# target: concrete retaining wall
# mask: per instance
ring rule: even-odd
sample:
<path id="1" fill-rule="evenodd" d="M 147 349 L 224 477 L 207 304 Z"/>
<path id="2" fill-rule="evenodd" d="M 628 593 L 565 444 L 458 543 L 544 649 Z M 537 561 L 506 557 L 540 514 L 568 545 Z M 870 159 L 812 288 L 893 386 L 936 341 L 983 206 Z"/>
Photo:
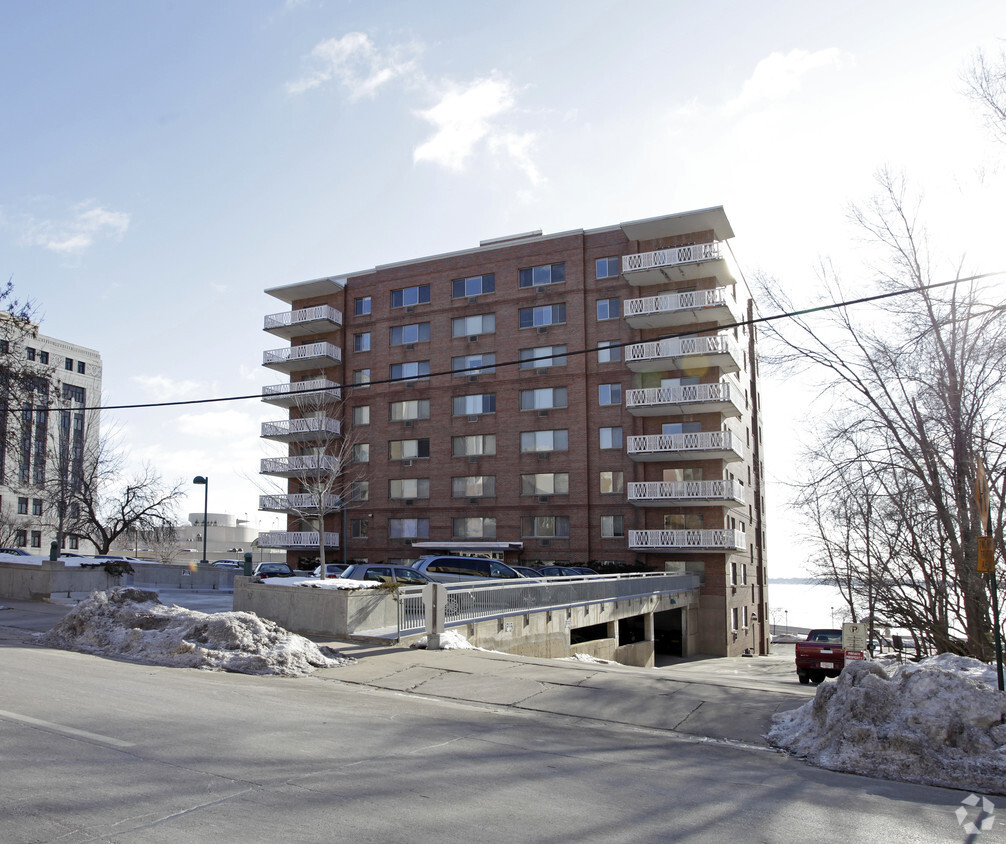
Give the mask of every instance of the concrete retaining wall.
<path id="1" fill-rule="evenodd" d="M 0 597 L 21 600 L 49 600 L 52 594 L 112 589 L 124 584 L 124 578 L 111 575 L 101 568 L 66 567 L 62 562 L 45 561 L 37 565 L 28 565 L 13 563 L 0 563 Z"/>
<path id="2" fill-rule="evenodd" d="M 127 576 L 126 583 L 139 586 L 147 585 L 171 588 L 214 589 L 232 589 L 235 575 L 241 573 L 237 570 L 220 569 L 207 565 L 193 569 L 188 566 L 161 564 L 133 564 L 135 574 Z"/>

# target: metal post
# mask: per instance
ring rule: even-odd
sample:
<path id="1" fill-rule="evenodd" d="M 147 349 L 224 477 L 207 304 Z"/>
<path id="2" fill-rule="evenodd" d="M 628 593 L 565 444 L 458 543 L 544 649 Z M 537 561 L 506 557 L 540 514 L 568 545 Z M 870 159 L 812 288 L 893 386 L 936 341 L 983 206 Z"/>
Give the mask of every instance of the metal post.
<path id="1" fill-rule="evenodd" d="M 207 565 L 207 535 L 208 513 L 208 477 L 204 476 L 197 476 L 193 479 L 193 483 L 199 485 L 204 485 L 204 508 L 203 531 L 203 544 L 202 563 Z"/>

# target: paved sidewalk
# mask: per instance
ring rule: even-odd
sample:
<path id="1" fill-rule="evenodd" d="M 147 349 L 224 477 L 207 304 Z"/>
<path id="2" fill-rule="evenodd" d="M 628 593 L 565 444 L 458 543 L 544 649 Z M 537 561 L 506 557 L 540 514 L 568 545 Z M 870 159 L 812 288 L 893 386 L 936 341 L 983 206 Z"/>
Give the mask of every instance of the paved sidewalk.
<path id="1" fill-rule="evenodd" d="M 402 694 L 461 701 L 490 708 L 509 708 L 583 720 L 585 724 L 606 722 L 674 732 L 698 738 L 764 745 L 773 713 L 795 708 L 812 697 L 815 689 L 798 685 L 793 667 L 791 650 L 767 657 L 681 660 L 655 669 L 551 659 L 540 659 L 474 650 L 431 650 L 317 640 L 357 659 L 352 665 L 317 671 L 313 676 L 327 683 L 348 684 Z M 72 599 L 49 603 L 0 599 L 0 644 L 31 641 L 32 633 L 45 632 L 61 619 L 76 601 Z M 213 612 L 208 604 L 221 601 L 221 594 L 169 596 L 162 592 L 162 600 Z"/>

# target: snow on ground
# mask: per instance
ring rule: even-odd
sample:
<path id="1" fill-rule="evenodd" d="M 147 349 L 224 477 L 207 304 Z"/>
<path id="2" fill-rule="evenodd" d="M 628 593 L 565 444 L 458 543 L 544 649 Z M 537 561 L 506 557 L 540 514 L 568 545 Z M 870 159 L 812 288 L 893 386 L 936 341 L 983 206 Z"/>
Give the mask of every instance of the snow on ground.
<path id="1" fill-rule="evenodd" d="M 306 676 L 315 669 L 343 665 L 355 661 L 339 655 L 252 613 L 244 612 L 221 612 L 209 614 L 161 603 L 156 592 L 129 587 L 92 593 L 49 631 L 37 639 L 42 645 L 87 653 L 123 658 L 147 664 L 217 670 L 263 675 Z"/>
<path id="2" fill-rule="evenodd" d="M 461 634 L 455 631 L 450 630 L 440 634 L 440 649 L 445 650 L 476 650 L 485 651 L 485 649 L 479 648 L 473 645 Z M 410 647 L 420 649 L 426 649 L 428 646 L 428 636 L 422 636 L 410 645 Z"/>
<path id="3" fill-rule="evenodd" d="M 987 793 L 1006 793 L 1006 694 L 998 690 L 995 672 L 979 660 L 943 653 L 919 663 L 886 667 L 867 661 L 849 663 L 836 681 L 822 683 L 813 699 L 800 708 L 775 715 L 767 739 L 771 743 L 826 769 Z"/>
<path id="4" fill-rule="evenodd" d="M 343 578 L 329 578 L 322 580 L 315 577 L 288 577 L 286 578 L 263 578 L 262 582 L 269 585 L 300 586 L 327 589 L 344 589 L 348 590 L 364 588 L 375 588 L 381 586 L 381 582 L 356 580 Z"/>
<path id="5" fill-rule="evenodd" d="M 571 661 L 582 662 L 592 664 L 619 665 L 619 663 L 613 661 L 595 657 L 591 655 L 582 653 L 578 653 L 568 657 L 556 658 L 561 661 Z"/>

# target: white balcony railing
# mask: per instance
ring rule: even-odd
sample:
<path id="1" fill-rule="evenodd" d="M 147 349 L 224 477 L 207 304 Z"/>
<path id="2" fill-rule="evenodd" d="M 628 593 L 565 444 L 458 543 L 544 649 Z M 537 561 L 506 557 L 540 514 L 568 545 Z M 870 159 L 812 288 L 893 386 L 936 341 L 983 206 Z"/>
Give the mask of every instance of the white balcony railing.
<path id="1" fill-rule="evenodd" d="M 714 480 L 672 482 L 668 481 L 650 482 L 634 482 L 629 484 L 627 495 L 629 501 L 636 504 L 725 504 L 731 506 L 744 505 L 746 501 L 743 484 L 733 479 L 713 479 Z"/>
<path id="2" fill-rule="evenodd" d="M 338 309 L 325 305 L 311 307 L 267 315 L 264 321 L 264 330 L 282 336 L 294 336 L 298 334 L 317 333 L 324 330 L 323 325 L 342 326 L 342 313 Z"/>
<path id="3" fill-rule="evenodd" d="M 693 364 L 684 362 L 686 358 L 700 356 L 707 359 L 709 365 L 718 367 L 726 371 L 735 372 L 739 370 L 743 361 L 743 353 L 739 344 L 728 334 L 719 334 L 667 339 L 628 345 L 625 350 L 625 360 L 630 369 L 637 371 L 645 371 L 668 366 L 677 369 L 692 368 Z"/>
<path id="4" fill-rule="evenodd" d="M 339 401 L 341 397 L 341 387 L 339 383 L 326 379 L 314 379 L 305 381 L 293 382 L 276 385 L 269 385 L 263 388 L 262 400 L 269 403 L 285 406 L 294 406 L 300 404 L 308 407 L 322 404 L 328 401 Z"/>
<path id="5" fill-rule="evenodd" d="M 701 459 L 705 457 L 733 460 L 744 459 L 744 447 L 738 437 L 730 432 L 722 430 L 661 435 L 641 435 L 627 437 L 627 454 L 631 457 L 640 457 L 646 455 L 670 458 L 680 455 L 689 459 Z"/>
<path id="6" fill-rule="evenodd" d="M 270 532 L 260 533 L 258 539 L 259 547 L 268 548 L 307 549 L 319 547 L 319 532 Z M 324 537 L 325 546 L 329 548 L 339 548 L 339 534 L 335 532 L 325 532 Z"/>
<path id="7" fill-rule="evenodd" d="M 333 344 L 326 342 L 317 342 L 308 344 L 265 351 L 263 355 L 263 365 L 280 369 L 289 370 L 300 368 L 308 368 L 321 360 L 328 359 L 335 362 L 341 362 L 341 349 Z"/>
<path id="8" fill-rule="evenodd" d="M 744 551 L 746 547 L 746 539 L 743 532 L 729 529 L 690 530 L 686 529 L 660 529 L 656 530 L 632 530 L 628 532 L 628 547 L 633 550 L 682 550 L 705 551 Z"/>
<path id="9" fill-rule="evenodd" d="M 298 511 L 303 512 L 317 512 L 319 508 L 318 503 L 322 501 L 326 512 L 333 512 L 341 508 L 343 502 L 338 496 L 329 494 L 324 496 L 308 493 L 298 493 L 296 494 L 272 494 L 259 496 L 259 503 L 258 510 L 263 511 L 286 512 Z"/>
<path id="10" fill-rule="evenodd" d="M 295 456 L 263 458 L 260 465 L 260 473 L 287 476 L 303 475 L 309 476 L 323 472 L 338 472 L 340 468 L 340 461 L 335 457 L 327 455 L 305 455 L 301 456 Z"/>
<path id="11" fill-rule="evenodd" d="M 622 256 L 622 274 L 629 283 L 635 285 L 650 285 L 662 283 L 695 280 L 702 278 L 713 278 L 720 284 L 735 284 L 736 280 L 728 267 L 719 241 L 676 247 L 670 247 L 653 251 Z"/>
<path id="12" fill-rule="evenodd" d="M 656 415 L 663 413 L 721 412 L 726 415 L 740 415 L 741 411 L 737 390 L 727 381 L 713 383 L 632 389 L 626 391 L 625 407 L 631 412 L 643 415 Z"/>
<path id="13" fill-rule="evenodd" d="M 708 289 L 664 294 L 627 300 L 624 307 L 624 316 L 629 323 L 634 325 L 638 322 L 640 327 L 670 325 L 686 322 L 721 321 L 732 319 L 734 317 L 725 286 Z"/>
<path id="14" fill-rule="evenodd" d="M 266 422 L 261 424 L 261 437 L 270 439 L 306 441 L 331 437 L 339 437 L 341 433 L 341 421 L 328 417 L 310 417 Z"/>

